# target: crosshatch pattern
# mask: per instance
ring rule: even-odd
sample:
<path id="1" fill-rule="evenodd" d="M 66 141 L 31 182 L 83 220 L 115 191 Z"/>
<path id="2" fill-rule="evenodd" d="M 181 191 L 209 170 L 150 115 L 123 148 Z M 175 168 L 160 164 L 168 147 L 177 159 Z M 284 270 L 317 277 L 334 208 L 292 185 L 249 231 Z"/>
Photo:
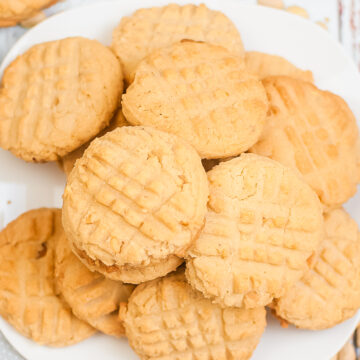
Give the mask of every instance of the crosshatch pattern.
<path id="1" fill-rule="evenodd" d="M 264 130 L 258 143 L 251 148 L 252 152 L 269 157 L 282 163 L 287 166 L 298 169 L 308 183 L 317 193 L 324 204 L 330 207 L 343 203 L 355 194 L 358 177 L 356 143 L 358 135 L 358 131 L 355 118 L 345 102 L 339 97 L 331 93 L 319 90 L 311 84 L 286 77 L 275 77 L 267 79 L 263 82 L 269 98 L 271 115 L 268 119 Z"/>
<path id="2" fill-rule="evenodd" d="M 299 281 L 281 298 L 274 304 L 278 315 L 299 327 L 314 329 L 321 329 L 336 325 L 339 322 L 354 315 L 356 311 L 360 306 L 359 300 L 360 286 L 360 243 L 359 232 L 356 222 L 342 209 L 336 209 L 325 215 L 325 239 L 322 243 L 320 252 L 311 270 Z"/>
<path id="3" fill-rule="evenodd" d="M 245 151 L 257 141 L 264 124 L 268 103 L 263 87 L 256 77 L 248 73 L 242 58 L 233 55 L 225 49 L 217 46 L 189 41 L 184 41 L 170 47 L 158 50 L 143 61 L 137 69 L 135 79 L 128 89 L 122 101 L 124 115 L 131 124 L 150 126 L 179 135 L 193 145 L 202 158 L 221 158 L 238 154 Z"/>
<path id="4" fill-rule="evenodd" d="M 349 54 L 356 58 L 359 53 L 358 41 L 355 40 L 359 33 L 359 13 L 355 10 L 359 8 L 360 1 L 344 0 L 324 0 L 320 1 L 298 0 L 294 2 L 293 0 L 284 0 L 285 5 L 289 6 L 296 4 L 306 8 L 309 11 L 312 21 L 323 19 L 326 17 L 330 17 L 330 23 L 329 30 L 331 35 L 342 42 Z M 1 30 L 0 53 L 0 59 L 8 51 L 13 44 L 27 29 L 19 26 Z M 9 359 L 22 359 L 0 334 L 0 358 Z M 45 11 L 47 15 L 51 15 L 57 12 L 79 5 L 83 5 L 83 0 L 68 0 L 61 1 L 50 9 Z M 351 340 L 338 355 L 334 357 L 334 360 L 353 360 L 357 357 Z M 243 3 L 251 3 L 255 4 L 257 0 L 237 0 Z M 87 3 L 102 2 L 104 0 L 87 0 Z M 359 340 L 356 341 L 356 335 L 354 335 L 355 343 L 360 344 Z M 341 20 L 338 25 L 338 15 Z"/>
<path id="5" fill-rule="evenodd" d="M 21 56 L 5 71 L 0 92 L 0 142 L 2 147 L 11 151 L 28 161 L 45 161 L 56 160 L 59 156 L 63 156 L 75 149 L 94 136 L 108 124 L 117 106 L 122 89 L 122 82 L 120 65 L 115 56 L 105 47 L 98 42 L 82 38 L 70 38 L 65 40 L 55 41 L 37 45 Z"/>
<path id="6" fill-rule="evenodd" d="M 165 260 L 172 255 L 183 256 L 203 224 L 206 208 L 208 189 L 206 176 L 199 157 L 193 149 L 179 138 L 150 128 L 130 127 L 122 127 L 93 142 L 85 153 L 83 158 L 79 160 L 70 176 L 65 192 L 63 214 L 65 228 L 77 248 L 86 252 L 88 256 L 99 259 L 106 265 L 150 266 L 153 261 Z"/>
<path id="7" fill-rule="evenodd" d="M 240 35 L 233 23 L 221 12 L 210 10 L 203 4 L 199 6 L 189 4 L 184 6 L 180 6 L 176 4 L 170 4 L 168 6 L 137 10 L 131 17 L 123 17 L 118 27 L 114 30 L 112 47 L 121 60 L 124 67 L 125 76 L 128 81 L 132 81 L 133 73 L 139 62 L 145 57 L 157 49 L 169 46 L 181 40 L 186 39 L 197 41 L 204 41 L 213 44 L 222 46 L 226 48 L 235 55 L 243 55 L 244 50 Z"/>
<path id="8" fill-rule="evenodd" d="M 131 345 L 142 359 L 153 360 L 179 359 L 190 360 L 215 360 L 229 359 L 244 360 L 250 357 L 261 336 L 266 324 L 264 307 L 250 310 L 231 308 L 224 309 L 208 300 L 203 298 L 201 294 L 195 291 L 186 282 L 183 273 L 179 272 L 166 278 L 158 279 L 148 283 L 140 285 L 131 296 L 127 309 L 121 309 L 121 316 L 125 323 L 126 332 Z"/>
<path id="9" fill-rule="evenodd" d="M 204 229 L 190 251 L 187 263 L 187 278 L 193 286 L 218 303 L 229 306 L 244 306 L 250 308 L 270 303 L 273 298 L 281 296 L 286 288 L 301 278 L 307 267 L 307 260 L 314 252 L 322 237 L 322 212 L 320 203 L 315 194 L 293 171 L 269 159 L 250 154 L 243 154 L 241 157 L 222 163 L 208 173 L 210 187 L 209 212 L 207 216 Z"/>
<path id="10" fill-rule="evenodd" d="M 90 336 L 94 333 L 94 329 L 74 316 L 71 311 L 56 294 L 55 286 L 53 278 L 54 266 L 54 249 L 57 240 L 63 236 L 61 225 L 61 210 L 43 209 L 31 211 L 22 215 L 5 229 L 0 235 L 0 290 L 1 294 L 0 309 L 0 314 L 21 333 L 33 339 L 40 344 L 55 346 L 62 346 L 75 343 Z"/>

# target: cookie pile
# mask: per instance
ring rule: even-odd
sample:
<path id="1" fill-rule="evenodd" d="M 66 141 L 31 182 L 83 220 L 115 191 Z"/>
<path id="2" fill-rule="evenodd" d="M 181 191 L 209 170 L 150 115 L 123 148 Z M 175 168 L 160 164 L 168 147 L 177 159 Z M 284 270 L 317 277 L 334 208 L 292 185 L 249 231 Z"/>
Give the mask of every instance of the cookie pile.
<path id="1" fill-rule="evenodd" d="M 141 359 L 249 359 L 266 327 L 266 305 L 283 321 L 305 329 L 326 329 L 348 319 L 360 308 L 360 243 L 358 225 L 341 207 L 355 192 L 360 179 L 359 142 L 356 120 L 345 101 L 336 95 L 316 88 L 312 72 L 299 69 L 281 57 L 257 52 L 245 52 L 237 29 L 226 16 L 205 6 L 173 5 L 136 11 L 132 16 L 123 18 L 113 34 L 113 42 L 110 49 L 95 41 L 82 38 L 70 38 L 36 45 L 18 58 L 6 69 L 0 90 L 0 145 L 22 159 L 33 162 L 58 161 L 67 176 L 62 209 L 40 209 L 27 212 L 11 223 L 0 234 L 0 314 L 20 332 L 41 344 L 56 346 L 69 345 L 89 337 L 97 330 L 112 336 L 127 336 L 132 347 Z"/>

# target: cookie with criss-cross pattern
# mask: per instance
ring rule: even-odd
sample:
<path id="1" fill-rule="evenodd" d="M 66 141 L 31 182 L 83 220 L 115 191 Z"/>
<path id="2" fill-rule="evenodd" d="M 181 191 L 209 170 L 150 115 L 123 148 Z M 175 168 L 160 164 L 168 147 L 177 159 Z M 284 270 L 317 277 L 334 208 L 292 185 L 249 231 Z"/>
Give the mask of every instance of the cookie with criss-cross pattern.
<path id="1" fill-rule="evenodd" d="M 116 109 L 118 108 L 123 86 L 121 66 L 115 55 L 98 41 L 77 37 L 53 41 L 35 45 L 11 63 L 5 71 L 0 88 L 0 146 L 27 161 L 40 162 L 57 160 L 74 150 L 92 138 L 108 125 Z"/>
<path id="2" fill-rule="evenodd" d="M 257 142 L 263 128 L 268 108 L 268 102 L 263 86 L 256 76 L 248 73 L 246 69 L 244 59 L 231 53 L 223 47 L 191 41 L 183 41 L 156 51 L 143 60 L 137 68 L 134 81 L 127 90 L 122 99 L 122 107 L 125 117 L 131 124 L 149 126 L 180 136 L 194 146 L 202 158 L 223 158 L 240 154 Z"/>
<path id="3" fill-rule="evenodd" d="M 8 225 L 0 234 L 0 315 L 12 325 L 16 330 L 40 344 L 52 346 L 67 346 L 83 340 L 95 333 L 94 329 L 86 323 L 75 317 L 65 302 L 59 297 L 55 288 L 54 275 L 54 253 L 57 241 L 64 241 L 64 234 L 61 223 L 61 211 L 57 209 L 49 209 L 43 208 L 26 212 Z"/>
<path id="4" fill-rule="evenodd" d="M 224 309 L 205 298 L 188 284 L 183 273 L 179 271 L 164 278 L 158 279 L 139 285 L 129 299 L 128 305 L 121 307 L 120 316 L 124 322 L 127 336 L 131 346 L 141 359 L 164 360 L 186 359 L 191 360 L 201 359 L 206 360 L 218 359 L 229 360 L 246 360 L 250 358 L 266 326 L 266 313 L 264 307 L 248 310 L 249 309 L 228 308 Z"/>
<path id="5" fill-rule="evenodd" d="M 360 235 L 356 222 L 348 215 L 344 209 L 340 208 L 329 212 L 324 216 L 325 236 L 321 244 L 318 256 L 314 259 L 314 263 L 311 270 L 279 299 L 275 301 L 273 307 L 279 317 L 301 328 L 317 330 L 331 327 L 353 316 L 360 307 Z"/>
<path id="6" fill-rule="evenodd" d="M 310 83 L 288 77 L 278 76 L 268 78 L 263 81 L 270 103 L 270 113 L 267 119 L 265 127 L 258 142 L 249 150 L 257 154 L 269 157 L 285 165 L 299 170 L 306 181 L 315 191 L 324 205 L 328 208 L 337 207 L 346 201 L 355 194 L 358 180 L 358 159 L 356 150 L 358 139 L 358 130 L 355 117 L 344 100 L 338 96 L 327 91 L 322 91 Z"/>
<path id="7" fill-rule="evenodd" d="M 252 154 L 243 154 L 239 157 L 221 163 L 208 172 L 209 188 L 210 193 L 205 224 L 203 229 L 188 253 L 186 269 L 186 276 L 192 286 L 221 306 L 232 306 L 252 308 L 269 304 L 273 299 L 284 294 L 285 290 L 302 277 L 308 268 L 308 260 L 316 251 L 323 235 L 323 227 L 322 206 L 316 194 L 295 171 L 267 158 Z"/>
<path id="8" fill-rule="evenodd" d="M 144 9 L 140 9 L 130 16 L 122 18 L 120 23 L 113 33 L 112 47 L 121 61 L 123 66 L 125 79 L 130 83 L 133 79 L 134 72 L 140 61 L 155 50 L 166 47 L 184 39 L 197 41 L 201 41 L 223 46 L 236 55 L 243 56 L 244 52 L 242 41 L 239 33 L 237 29 L 230 19 L 220 12 L 208 9 L 204 4 L 197 5 L 189 4 L 182 6 L 175 4 L 170 4 L 163 7 L 156 7 Z"/>
<path id="9" fill-rule="evenodd" d="M 206 211 L 208 188 L 206 174 L 202 166 L 200 157 L 192 147 L 183 140 L 174 135 L 150 128 L 138 127 L 120 127 L 93 141 L 83 155 L 76 163 L 68 179 L 63 199 L 63 224 L 74 251 L 87 266 L 104 274 L 108 278 L 129 283 L 139 283 L 165 275 L 181 264 L 188 249 L 202 228 Z"/>

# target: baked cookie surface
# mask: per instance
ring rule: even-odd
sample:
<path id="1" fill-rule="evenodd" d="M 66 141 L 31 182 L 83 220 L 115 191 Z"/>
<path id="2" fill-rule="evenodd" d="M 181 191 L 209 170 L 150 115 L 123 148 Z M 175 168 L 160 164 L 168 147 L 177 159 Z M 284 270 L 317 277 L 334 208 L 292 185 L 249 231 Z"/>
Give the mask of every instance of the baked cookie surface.
<path id="1" fill-rule="evenodd" d="M 263 86 L 257 78 L 247 72 L 243 58 L 233 55 L 223 47 L 191 41 L 183 41 L 166 48 L 157 50 L 141 62 L 136 70 L 134 82 L 128 88 L 122 99 L 122 107 L 125 117 L 131 124 L 149 126 L 180 136 L 194 146 L 202 158 L 221 158 L 237 155 L 246 150 L 257 141 L 263 128 L 268 107 L 268 103 Z"/>
<path id="2" fill-rule="evenodd" d="M 186 270 L 186 276 L 191 285 L 213 301 L 223 306 L 232 306 L 252 308 L 269 304 L 273 298 L 281 296 L 287 288 L 300 279 L 308 268 L 307 260 L 314 254 L 323 236 L 322 206 L 314 191 L 292 170 L 270 159 L 252 154 L 243 154 L 239 157 L 221 163 L 208 172 L 209 188 L 210 193 L 205 225 L 198 238 L 188 252 Z"/>
<path id="3" fill-rule="evenodd" d="M 198 6 L 191 4 L 183 6 L 175 4 L 171 4 L 163 7 L 156 7 L 144 9 L 140 9 L 130 16 L 122 18 L 120 23 L 113 33 L 113 38 L 112 47 L 122 63 L 126 80 L 130 83 L 133 79 L 133 73 L 140 61 L 155 50 L 166 47 L 184 39 L 198 41 L 202 41 L 225 47 L 234 54 L 239 56 L 243 56 L 244 52 L 242 41 L 239 33 L 234 24 L 221 12 L 208 9 L 204 4 Z"/>
<path id="4" fill-rule="evenodd" d="M 264 130 L 259 140 L 249 151 L 269 157 L 287 166 L 298 169 L 308 184 L 315 190 L 323 204 L 329 208 L 339 206 L 355 194 L 358 180 L 358 162 L 356 149 L 358 138 L 358 130 L 355 118 L 345 101 L 338 96 L 329 92 L 320 90 L 310 83 L 286 77 L 269 77 L 263 81 L 270 103 L 270 114 L 267 119 Z"/>
<path id="5" fill-rule="evenodd" d="M 92 138 L 108 125 L 119 104 L 123 86 L 121 67 L 115 55 L 107 48 L 97 41 L 78 37 L 64 39 L 35 45 L 11 63 L 5 71 L 0 89 L 0 146 L 27 161 L 53 161 L 71 152 Z"/>
<path id="6" fill-rule="evenodd" d="M 207 179 L 200 158 L 193 148 L 178 137 L 151 128 L 135 127 L 121 127 L 92 142 L 69 176 L 64 195 L 63 222 L 65 230 L 78 257 L 93 270 L 97 270 L 112 279 L 130 283 L 137 283 L 163 276 L 180 265 L 186 252 L 203 225 L 208 193 Z"/>
<path id="7" fill-rule="evenodd" d="M 95 330 L 86 323 L 76 318 L 66 304 L 58 296 L 55 289 L 54 276 L 54 254 L 56 243 L 65 239 L 61 223 L 61 211 L 57 209 L 47 209 L 43 208 L 26 212 L 8 225 L 0 234 L 0 315 L 22 334 L 43 345 L 56 346 L 67 346 L 83 340 L 94 334 Z"/>
<path id="8" fill-rule="evenodd" d="M 78 159 L 81 158 L 84 152 L 90 144 L 92 142 L 90 141 L 68 154 L 59 160 L 58 163 L 61 169 L 65 172 L 66 176 L 70 176 L 69 175 Z M 111 122 L 109 126 L 102 130 L 97 136 L 98 137 L 102 136 L 108 132 L 122 126 L 131 126 L 126 120 L 122 113 L 121 109 L 119 109 L 114 117 Z"/>
<path id="9" fill-rule="evenodd" d="M 360 306 L 360 235 L 357 224 L 342 208 L 331 211 L 324 216 L 325 236 L 321 244 L 318 256 L 315 260 L 311 270 L 279 299 L 274 302 L 274 309 L 279 317 L 301 328 L 317 330 L 331 327 L 353 316 Z"/>
<path id="10" fill-rule="evenodd" d="M 266 325 L 266 313 L 263 307 L 251 310 L 231 308 L 223 309 L 209 300 L 203 298 L 201 294 L 192 289 L 185 279 L 184 274 L 179 272 L 166 277 L 139 285 L 130 297 L 127 307 L 121 308 L 120 315 L 124 322 L 128 339 L 131 346 L 141 359 L 175 359 L 201 359 L 205 360 L 218 359 L 228 359 L 245 360 L 250 358 L 254 349 L 258 343 Z"/>
<path id="11" fill-rule="evenodd" d="M 270 76 L 287 76 L 301 80 L 310 82 L 314 82 L 312 71 L 299 69 L 290 62 L 284 58 L 276 55 L 268 54 L 255 51 L 245 52 L 245 60 L 247 68 L 250 73 L 258 75 L 260 79 L 263 79 Z"/>
<path id="12" fill-rule="evenodd" d="M 56 3 L 59 0 L 0 0 L 0 27 L 4 27 L 11 26 L 15 25 L 23 20 L 30 18 L 38 13 L 42 9 L 50 6 Z"/>
<path id="13" fill-rule="evenodd" d="M 73 253 L 67 239 L 57 242 L 55 256 L 55 280 L 57 288 L 60 292 L 69 306 L 77 317 L 85 321 L 98 330 L 106 334 L 119 337 L 124 335 L 124 328 L 118 317 L 119 306 L 121 302 L 126 302 L 134 287 L 133 285 L 125 284 L 107 279 L 99 273 L 91 272 Z"/>

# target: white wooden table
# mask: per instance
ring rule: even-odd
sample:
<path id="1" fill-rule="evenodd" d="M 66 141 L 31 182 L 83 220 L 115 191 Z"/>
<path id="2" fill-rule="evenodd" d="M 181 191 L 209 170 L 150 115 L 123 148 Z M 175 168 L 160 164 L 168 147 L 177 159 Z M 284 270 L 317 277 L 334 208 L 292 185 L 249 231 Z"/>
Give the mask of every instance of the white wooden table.
<path id="1" fill-rule="evenodd" d="M 237 0 L 242 2 L 255 4 L 258 2 L 282 2 L 285 9 L 289 8 L 296 12 L 307 13 L 310 21 L 317 22 L 325 26 L 331 35 L 343 44 L 346 50 L 353 58 L 360 70 L 360 0 L 262 0 Z M 28 30 L 24 28 L 17 26 L 12 28 L 0 29 L 0 62 L 17 39 Z M 63 0 L 51 8 L 44 11 L 48 16 L 75 6 L 106 0 Z M 0 334 L 0 360 L 22 360 L 22 357 L 17 354 Z M 343 359 L 350 360 L 355 360 L 355 355 L 351 349 L 348 355 Z M 120 1 L 132 1 L 130 0 L 117 0 Z"/>

